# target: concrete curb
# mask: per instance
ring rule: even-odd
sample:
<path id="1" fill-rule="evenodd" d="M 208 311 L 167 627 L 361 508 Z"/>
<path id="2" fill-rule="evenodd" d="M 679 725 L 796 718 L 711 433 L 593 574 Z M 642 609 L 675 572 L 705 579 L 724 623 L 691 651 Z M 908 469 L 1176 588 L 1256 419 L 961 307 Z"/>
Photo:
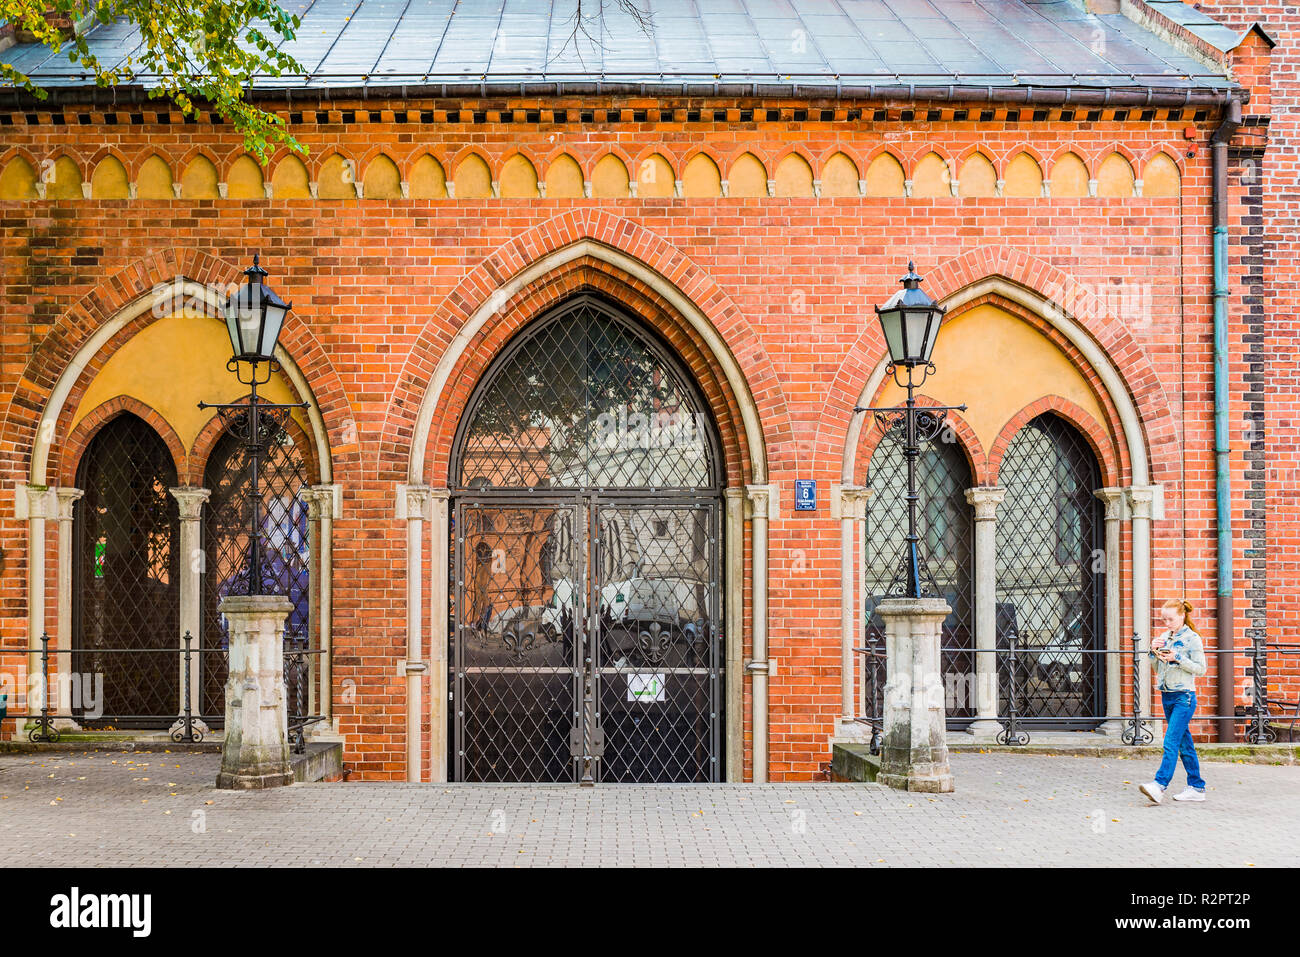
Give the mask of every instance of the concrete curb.
<path id="1" fill-rule="evenodd" d="M 997 753 L 1030 754 L 1049 756 L 1075 756 L 1121 758 L 1160 758 L 1163 749 L 1157 745 L 1136 746 L 1116 745 L 1100 745 L 1064 746 L 1042 745 L 1009 746 L 999 745 L 950 745 L 948 750 L 953 753 Z M 1197 745 L 1199 760 L 1213 762 L 1234 762 L 1273 765 L 1300 765 L 1300 745 Z"/>

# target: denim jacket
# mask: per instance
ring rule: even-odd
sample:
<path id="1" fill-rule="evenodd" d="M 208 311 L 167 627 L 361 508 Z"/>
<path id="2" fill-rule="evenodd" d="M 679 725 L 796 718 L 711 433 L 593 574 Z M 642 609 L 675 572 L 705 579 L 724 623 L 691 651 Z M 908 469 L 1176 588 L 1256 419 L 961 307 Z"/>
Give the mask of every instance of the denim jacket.
<path id="1" fill-rule="evenodd" d="M 1176 631 L 1166 634 L 1165 648 L 1175 651 L 1175 659 L 1168 663 L 1156 657 L 1154 651 L 1149 651 L 1148 656 L 1156 669 L 1159 691 L 1195 691 L 1195 677 L 1205 674 L 1207 667 L 1201 636 L 1185 625 Z"/>

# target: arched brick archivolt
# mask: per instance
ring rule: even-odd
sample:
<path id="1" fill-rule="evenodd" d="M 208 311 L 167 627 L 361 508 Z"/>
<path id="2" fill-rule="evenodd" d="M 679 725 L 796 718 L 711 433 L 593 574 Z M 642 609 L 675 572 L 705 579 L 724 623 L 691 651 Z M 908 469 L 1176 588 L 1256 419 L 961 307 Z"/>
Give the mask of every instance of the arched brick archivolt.
<path id="1" fill-rule="evenodd" d="M 1077 430 L 1091 448 L 1100 469 L 1103 487 L 1118 486 L 1120 469 L 1115 453 L 1114 443 L 1110 435 L 1095 418 L 1076 404 L 1060 396 L 1047 395 L 1024 407 L 1005 424 L 989 452 L 988 461 L 988 482 L 980 484 L 997 485 L 1000 467 L 1007 450 L 1020 430 L 1033 419 L 1050 412 L 1062 418 Z"/>
<path id="2" fill-rule="evenodd" d="M 467 346 L 452 370 L 443 397 L 430 424 L 426 454 L 428 481 L 435 486 L 452 485 L 454 477 L 448 474 L 450 450 L 463 412 L 480 378 L 511 339 L 550 307 L 584 292 L 594 292 L 616 302 L 667 343 L 694 377 L 716 422 L 722 445 L 727 485 L 734 487 L 745 484 L 749 449 L 737 402 L 726 387 L 726 381 L 710 354 L 688 326 L 684 325 L 661 296 L 602 261 L 589 256 L 566 263 L 538 282 L 522 289 L 496 312 Z"/>
<path id="3" fill-rule="evenodd" d="M 238 266 L 189 248 L 163 249 L 100 281 L 56 321 L 29 360 L 0 423 L 0 447 L 13 456 L 9 467 L 35 485 L 47 485 L 49 473 L 60 476 L 73 414 L 96 372 L 119 346 L 156 319 L 153 307 L 158 298 L 194 307 L 214 315 L 225 290 L 242 279 Z M 340 380 L 312 331 L 294 310 L 287 319 L 277 353 L 292 389 L 311 405 L 309 418 L 326 482 L 336 469 L 356 470 L 359 458 L 355 422 Z M 293 296 L 291 276 L 277 286 L 290 301 L 309 301 L 309 295 Z"/>
<path id="4" fill-rule="evenodd" d="M 182 481 L 188 470 L 190 458 L 175 430 L 158 411 L 131 396 L 121 395 L 98 405 L 80 420 L 64 444 L 57 475 L 58 485 L 65 487 L 75 487 L 77 474 L 83 455 L 93 439 L 103 428 L 123 414 L 133 414 L 147 423 L 161 438 L 171 454 L 177 475 Z"/>
<path id="5" fill-rule="evenodd" d="M 414 343 L 399 377 L 383 424 L 378 468 L 381 478 L 421 484 L 432 480 L 429 437 L 455 366 L 461 362 L 468 345 L 488 326 L 501 308 L 566 265 L 587 258 L 600 262 L 610 275 L 621 275 L 621 283 L 675 314 L 677 327 L 689 333 L 704 354 L 711 356 L 735 406 L 746 448 L 743 482 L 766 484 L 769 458 L 791 441 L 793 431 L 780 381 L 753 328 L 713 279 L 663 238 L 630 221 L 596 208 L 574 209 L 524 233 L 493 251 L 440 303 Z"/>
<path id="6" fill-rule="evenodd" d="M 1151 363 L 1124 323 L 1107 310 L 1105 303 L 1067 273 L 1018 249 L 983 246 L 942 264 L 927 274 L 925 288 L 956 317 L 963 309 L 987 302 L 1016 314 L 1049 337 L 1093 385 L 1109 421 L 1102 424 L 1113 434 L 1121 481 L 1138 485 L 1177 477 L 1181 442 L 1167 396 Z M 870 405 L 885 377 L 884 345 L 877 324 L 869 323 L 848 353 L 830 384 L 818 427 L 817 447 L 844 449 L 840 481 L 853 482 L 854 457 L 865 422 L 851 411 L 855 405 Z"/>

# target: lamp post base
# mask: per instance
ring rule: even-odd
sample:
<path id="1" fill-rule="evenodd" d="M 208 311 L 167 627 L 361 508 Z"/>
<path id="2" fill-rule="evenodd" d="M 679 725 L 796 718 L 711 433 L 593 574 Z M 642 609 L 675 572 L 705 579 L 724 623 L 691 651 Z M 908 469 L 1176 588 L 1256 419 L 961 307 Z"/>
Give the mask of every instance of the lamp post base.
<path id="1" fill-rule="evenodd" d="M 955 790 L 954 780 L 949 764 L 946 736 L 945 692 L 940 669 L 940 638 L 942 623 L 951 610 L 945 600 L 933 598 L 888 598 L 876 607 L 885 624 L 887 664 L 887 680 L 884 698 L 884 731 L 878 782 L 897 789 L 941 794 Z"/>
<path id="2" fill-rule="evenodd" d="M 228 596 L 218 608 L 229 620 L 229 674 L 226 686 L 226 721 L 221 766 L 216 787 L 226 789 L 265 789 L 293 783 L 287 734 L 287 699 L 283 673 L 283 639 L 285 620 L 294 605 L 284 596 Z"/>

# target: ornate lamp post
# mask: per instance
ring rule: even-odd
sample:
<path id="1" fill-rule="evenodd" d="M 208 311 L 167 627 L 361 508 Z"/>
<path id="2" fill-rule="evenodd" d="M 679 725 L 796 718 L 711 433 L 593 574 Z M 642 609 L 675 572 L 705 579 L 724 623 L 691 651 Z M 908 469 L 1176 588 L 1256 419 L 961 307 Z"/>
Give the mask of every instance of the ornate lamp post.
<path id="1" fill-rule="evenodd" d="M 223 311 L 234 354 L 226 365 L 250 391 L 247 403 L 218 404 L 198 403 L 201 409 L 216 408 L 226 429 L 244 441 L 248 459 L 250 520 L 248 558 L 248 595 L 275 594 L 276 583 L 263 581 L 262 498 L 259 482 L 259 469 L 269 444 L 279 433 L 292 409 L 306 407 L 306 403 L 282 404 L 264 402 L 258 396 L 258 386 L 266 384 L 279 367 L 274 351 L 286 317 L 292 306 L 262 282 L 268 273 L 260 267 L 260 256 L 255 254 L 252 266 L 243 272 L 249 280 L 229 297 Z"/>
<path id="2" fill-rule="evenodd" d="M 908 396 L 902 408 L 855 408 L 855 412 L 872 411 L 878 424 L 902 443 L 907 466 L 907 533 L 902 561 L 888 594 L 876 607 L 885 625 L 887 678 L 884 698 L 883 737 L 878 782 L 897 788 L 928 792 L 950 792 L 954 787 L 946 746 L 946 704 L 940 662 L 942 624 L 951 609 L 940 595 L 920 547 L 916 518 L 917 501 L 916 464 L 922 447 L 940 432 L 948 412 L 966 407 L 916 407 L 915 392 L 935 369 L 931 358 L 945 309 L 920 290 L 921 278 L 910 261 L 907 275 L 902 278 L 903 287 L 884 305 L 876 308 L 889 352 L 888 372 Z"/>
<path id="3" fill-rule="evenodd" d="M 253 266 L 244 271 L 248 281 L 229 298 L 223 311 L 234 354 L 226 365 L 250 391 L 247 403 L 214 404 L 200 403 L 200 408 L 215 408 L 227 430 L 243 441 L 248 457 L 249 479 L 248 504 L 250 514 L 247 593 L 227 595 L 218 608 L 229 624 L 229 666 L 226 687 L 226 722 L 218 787 L 234 789 L 271 788 L 294 782 L 289 757 L 283 639 L 286 619 L 293 606 L 274 578 L 267 582 L 263 574 L 263 512 L 258 470 L 270 443 L 276 439 L 292 409 L 306 407 L 305 403 L 286 404 L 262 402 L 257 386 L 266 384 L 279 366 L 273 353 L 290 306 L 262 282 L 267 274 L 254 255 Z"/>
<path id="4" fill-rule="evenodd" d="M 940 433 L 949 410 L 966 411 L 966 406 L 917 408 L 914 393 L 935 370 L 931 357 L 946 307 L 940 306 L 919 288 L 923 278 L 916 274 L 914 264 L 909 262 L 907 275 L 900 280 L 904 286 L 884 305 L 875 307 L 891 358 L 887 370 L 899 387 L 906 390 L 907 398 L 904 406 L 879 408 L 855 407 L 854 412 L 871 411 L 887 436 L 891 434 L 901 441 L 906 462 L 908 527 L 903 558 L 888 594 L 910 598 L 937 597 L 938 590 L 920 547 L 916 521 L 916 506 L 919 499 L 916 482 L 916 463 L 922 447 Z"/>

